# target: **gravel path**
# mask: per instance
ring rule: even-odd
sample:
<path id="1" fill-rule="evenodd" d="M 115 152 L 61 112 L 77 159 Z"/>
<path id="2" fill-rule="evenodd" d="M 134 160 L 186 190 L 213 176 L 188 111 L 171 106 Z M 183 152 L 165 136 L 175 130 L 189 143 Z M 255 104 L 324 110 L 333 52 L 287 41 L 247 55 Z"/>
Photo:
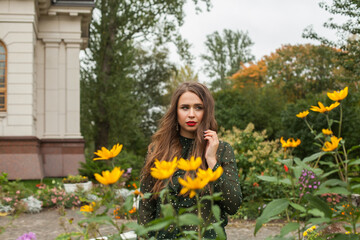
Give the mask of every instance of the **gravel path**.
<path id="1" fill-rule="evenodd" d="M 37 235 L 37 240 L 52 240 L 65 231 L 63 226 L 72 228 L 65 219 L 60 216 L 58 210 L 45 210 L 37 214 L 23 214 L 13 221 L 12 225 L 8 226 L 3 234 L 0 235 L 0 239 L 9 240 L 15 240 L 24 233 L 33 232 Z M 259 231 L 256 237 L 253 236 L 254 227 L 255 223 L 247 221 L 230 221 L 226 229 L 228 240 L 238 240 L 242 239 L 247 240 L 263 240 L 268 236 L 277 234 L 281 226 L 278 224 L 268 224 Z M 82 215 L 77 213 L 75 210 L 66 210 L 66 219 L 73 219 L 73 225 L 77 225 L 76 222 L 82 219 Z M 0 217 L 0 226 L 3 226 L 10 222 L 10 217 Z M 113 230 L 112 226 L 101 227 L 101 232 L 105 234 L 109 233 Z M 125 220 L 118 220 L 119 225 Z"/>

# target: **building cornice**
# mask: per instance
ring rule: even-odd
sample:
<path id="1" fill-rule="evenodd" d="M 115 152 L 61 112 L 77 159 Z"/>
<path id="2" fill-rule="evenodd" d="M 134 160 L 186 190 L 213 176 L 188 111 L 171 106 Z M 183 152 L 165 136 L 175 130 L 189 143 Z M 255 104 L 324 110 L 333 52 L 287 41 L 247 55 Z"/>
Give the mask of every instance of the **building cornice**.
<path id="1" fill-rule="evenodd" d="M 37 0 L 37 12 L 39 17 L 44 16 L 53 16 L 66 15 L 72 17 L 81 17 L 81 37 L 83 43 L 81 47 L 82 49 L 86 48 L 89 36 L 89 32 L 90 24 L 92 16 L 92 11 L 95 6 L 94 0 Z"/>

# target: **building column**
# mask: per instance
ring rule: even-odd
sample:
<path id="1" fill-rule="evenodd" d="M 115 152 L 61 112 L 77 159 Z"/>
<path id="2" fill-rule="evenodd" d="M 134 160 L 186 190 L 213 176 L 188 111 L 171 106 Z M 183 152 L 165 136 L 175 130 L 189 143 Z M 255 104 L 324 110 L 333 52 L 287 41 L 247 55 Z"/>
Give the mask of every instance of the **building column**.
<path id="1" fill-rule="evenodd" d="M 67 40 L 65 38 L 66 50 L 66 117 L 65 138 L 82 138 L 80 131 L 80 69 L 79 58 L 80 48 L 82 41 L 81 39 Z"/>
<path id="2" fill-rule="evenodd" d="M 59 138 L 59 103 L 59 55 L 60 39 L 43 39 L 45 46 L 45 93 L 44 91 L 45 96 L 44 101 L 45 99 L 44 133 L 44 138 Z"/>

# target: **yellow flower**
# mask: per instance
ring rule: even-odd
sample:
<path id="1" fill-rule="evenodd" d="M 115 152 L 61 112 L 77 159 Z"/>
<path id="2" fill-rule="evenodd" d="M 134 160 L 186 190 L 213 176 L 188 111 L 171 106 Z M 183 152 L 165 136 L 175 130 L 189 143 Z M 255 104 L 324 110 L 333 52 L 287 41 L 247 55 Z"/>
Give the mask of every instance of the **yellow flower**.
<path id="1" fill-rule="evenodd" d="M 196 158 L 196 160 L 193 156 L 189 159 L 191 160 L 186 160 L 182 158 L 178 161 L 178 168 L 186 171 L 190 171 L 198 169 L 202 162 L 201 158 L 199 157 Z"/>
<path id="2" fill-rule="evenodd" d="M 187 176 L 187 180 L 185 181 L 184 179 L 180 178 L 179 177 L 179 182 L 183 187 L 181 191 L 180 190 L 180 194 L 184 195 L 185 194 L 189 191 L 190 191 L 190 193 L 189 197 L 191 198 L 195 196 L 196 194 L 195 190 L 200 189 L 201 189 L 207 185 L 209 181 L 209 178 L 206 178 L 202 179 L 199 177 L 192 179 L 191 177 Z"/>
<path id="3" fill-rule="evenodd" d="M 82 206 L 80 209 L 80 211 L 85 212 L 92 212 L 94 211 L 93 207 L 96 205 L 95 202 L 90 203 L 92 204 Z"/>
<path id="4" fill-rule="evenodd" d="M 286 149 L 287 148 L 291 147 L 294 148 L 301 144 L 301 140 L 299 139 L 298 138 L 295 142 L 294 138 L 289 138 L 286 142 L 283 138 L 282 136 L 280 140 L 280 141 L 282 145 L 282 147 Z"/>
<path id="5" fill-rule="evenodd" d="M 310 110 L 317 112 L 323 113 L 328 112 L 340 105 L 339 101 L 332 104 L 328 107 L 326 107 L 320 102 L 318 102 L 319 107 L 317 106 L 311 106 Z"/>
<path id="6" fill-rule="evenodd" d="M 102 175 L 101 175 L 97 173 L 94 174 L 96 180 L 102 184 L 107 185 L 115 183 L 118 181 L 124 172 L 124 170 L 121 170 L 120 167 L 116 167 L 110 172 L 109 170 L 103 171 L 102 170 Z"/>
<path id="7" fill-rule="evenodd" d="M 107 148 L 103 147 L 102 148 L 102 149 L 95 152 L 93 153 L 99 156 L 98 158 L 94 158 L 93 160 L 107 160 L 115 157 L 121 152 L 123 145 L 121 145 L 117 144 L 113 146 L 113 148 L 109 151 Z"/>
<path id="8" fill-rule="evenodd" d="M 175 171 L 177 167 L 177 158 L 175 157 L 172 162 L 168 161 L 170 162 L 164 160 L 160 162 L 160 161 L 156 159 L 154 165 L 155 163 L 155 168 L 151 168 L 151 172 L 150 172 L 153 178 L 160 179 L 160 180 L 169 178 Z"/>
<path id="9" fill-rule="evenodd" d="M 333 135 L 333 132 L 329 129 L 322 129 L 322 133 L 325 135 Z"/>
<path id="10" fill-rule="evenodd" d="M 343 139 L 341 138 L 337 138 L 336 136 L 332 136 L 331 138 L 331 142 L 328 142 L 328 141 L 324 143 L 324 147 L 321 149 L 324 151 L 332 151 L 336 149 L 337 149 L 339 142 Z"/>
<path id="11" fill-rule="evenodd" d="M 336 101 L 340 101 L 346 98 L 348 94 L 348 87 L 343 88 L 345 89 L 339 91 L 335 91 L 332 93 L 328 92 L 327 95 L 331 100 Z"/>
<path id="12" fill-rule="evenodd" d="M 303 234 L 304 238 L 305 237 L 307 236 L 307 232 L 306 230 Z"/>
<path id="13" fill-rule="evenodd" d="M 211 182 L 215 181 L 221 176 L 223 172 L 223 168 L 220 166 L 213 172 L 211 168 L 206 169 L 208 170 L 198 169 L 197 176 L 198 177 L 202 179 L 204 179 L 208 178 L 209 182 Z"/>
<path id="14" fill-rule="evenodd" d="M 301 112 L 296 115 L 298 118 L 305 118 L 309 113 L 309 111 L 307 110 L 302 112 Z"/>

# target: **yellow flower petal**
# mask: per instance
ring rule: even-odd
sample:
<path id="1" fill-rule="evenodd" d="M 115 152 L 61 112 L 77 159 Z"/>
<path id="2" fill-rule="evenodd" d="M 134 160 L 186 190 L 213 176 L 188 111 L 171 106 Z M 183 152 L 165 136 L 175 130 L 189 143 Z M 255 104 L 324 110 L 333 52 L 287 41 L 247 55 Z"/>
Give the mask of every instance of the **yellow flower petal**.
<path id="1" fill-rule="evenodd" d="M 118 143 L 119 144 L 114 145 L 110 151 L 107 148 L 103 147 L 101 149 L 93 153 L 99 156 L 98 158 L 94 158 L 93 160 L 107 160 L 115 157 L 121 152 L 123 145 Z"/>
<path id="2" fill-rule="evenodd" d="M 192 198 L 196 195 L 196 192 L 192 190 L 190 193 L 189 197 Z"/>
<path id="3" fill-rule="evenodd" d="M 294 148 L 301 144 L 301 140 L 299 139 L 298 138 L 295 142 L 294 138 L 289 138 L 286 142 L 283 138 L 282 136 L 280 140 L 280 141 L 282 145 L 282 147 L 286 149 L 287 148 Z"/>
<path id="4" fill-rule="evenodd" d="M 333 132 L 329 129 L 322 129 L 322 133 L 325 135 L 333 135 Z"/>
<path id="5" fill-rule="evenodd" d="M 178 168 L 187 171 L 193 171 L 199 168 L 202 163 L 202 161 L 200 157 L 197 157 L 196 160 L 193 156 L 189 159 L 191 160 L 186 160 L 182 158 L 178 161 Z"/>
<path id="6" fill-rule="evenodd" d="M 164 161 L 166 160 L 160 161 L 156 159 L 155 160 L 154 165 L 155 163 L 155 167 L 150 169 L 150 173 L 154 178 L 162 180 L 162 179 L 166 179 L 173 175 L 173 174 L 176 170 L 177 166 L 177 159 L 176 157 L 172 160 L 174 161 Z"/>
<path id="7" fill-rule="evenodd" d="M 332 151 L 336 149 L 337 149 L 338 146 L 340 141 L 343 139 L 341 138 L 337 138 L 336 136 L 332 136 L 331 138 L 331 142 L 328 142 L 328 141 L 324 143 L 324 148 L 323 146 L 322 150 L 327 152 L 329 151 Z"/>
<path id="8" fill-rule="evenodd" d="M 124 172 L 124 170 L 121 170 L 120 167 L 115 167 L 111 172 L 107 170 L 106 171 L 102 171 L 102 175 L 95 173 L 94 175 L 97 181 L 101 183 L 102 184 L 107 185 L 116 183 L 120 178 Z"/>
<path id="9" fill-rule="evenodd" d="M 309 111 L 307 110 L 302 112 L 301 112 L 296 115 L 298 118 L 305 118 L 309 113 Z"/>
<path id="10" fill-rule="evenodd" d="M 328 112 L 332 110 L 341 104 L 338 102 L 336 102 L 327 107 L 326 107 L 320 102 L 318 102 L 319 107 L 315 106 L 311 106 L 310 110 L 317 112 L 324 113 Z"/>
<path id="11" fill-rule="evenodd" d="M 336 101 L 340 101 L 346 98 L 348 94 L 348 87 L 346 87 L 342 90 L 338 91 L 331 92 L 333 93 L 328 92 L 327 95 L 331 100 Z"/>

